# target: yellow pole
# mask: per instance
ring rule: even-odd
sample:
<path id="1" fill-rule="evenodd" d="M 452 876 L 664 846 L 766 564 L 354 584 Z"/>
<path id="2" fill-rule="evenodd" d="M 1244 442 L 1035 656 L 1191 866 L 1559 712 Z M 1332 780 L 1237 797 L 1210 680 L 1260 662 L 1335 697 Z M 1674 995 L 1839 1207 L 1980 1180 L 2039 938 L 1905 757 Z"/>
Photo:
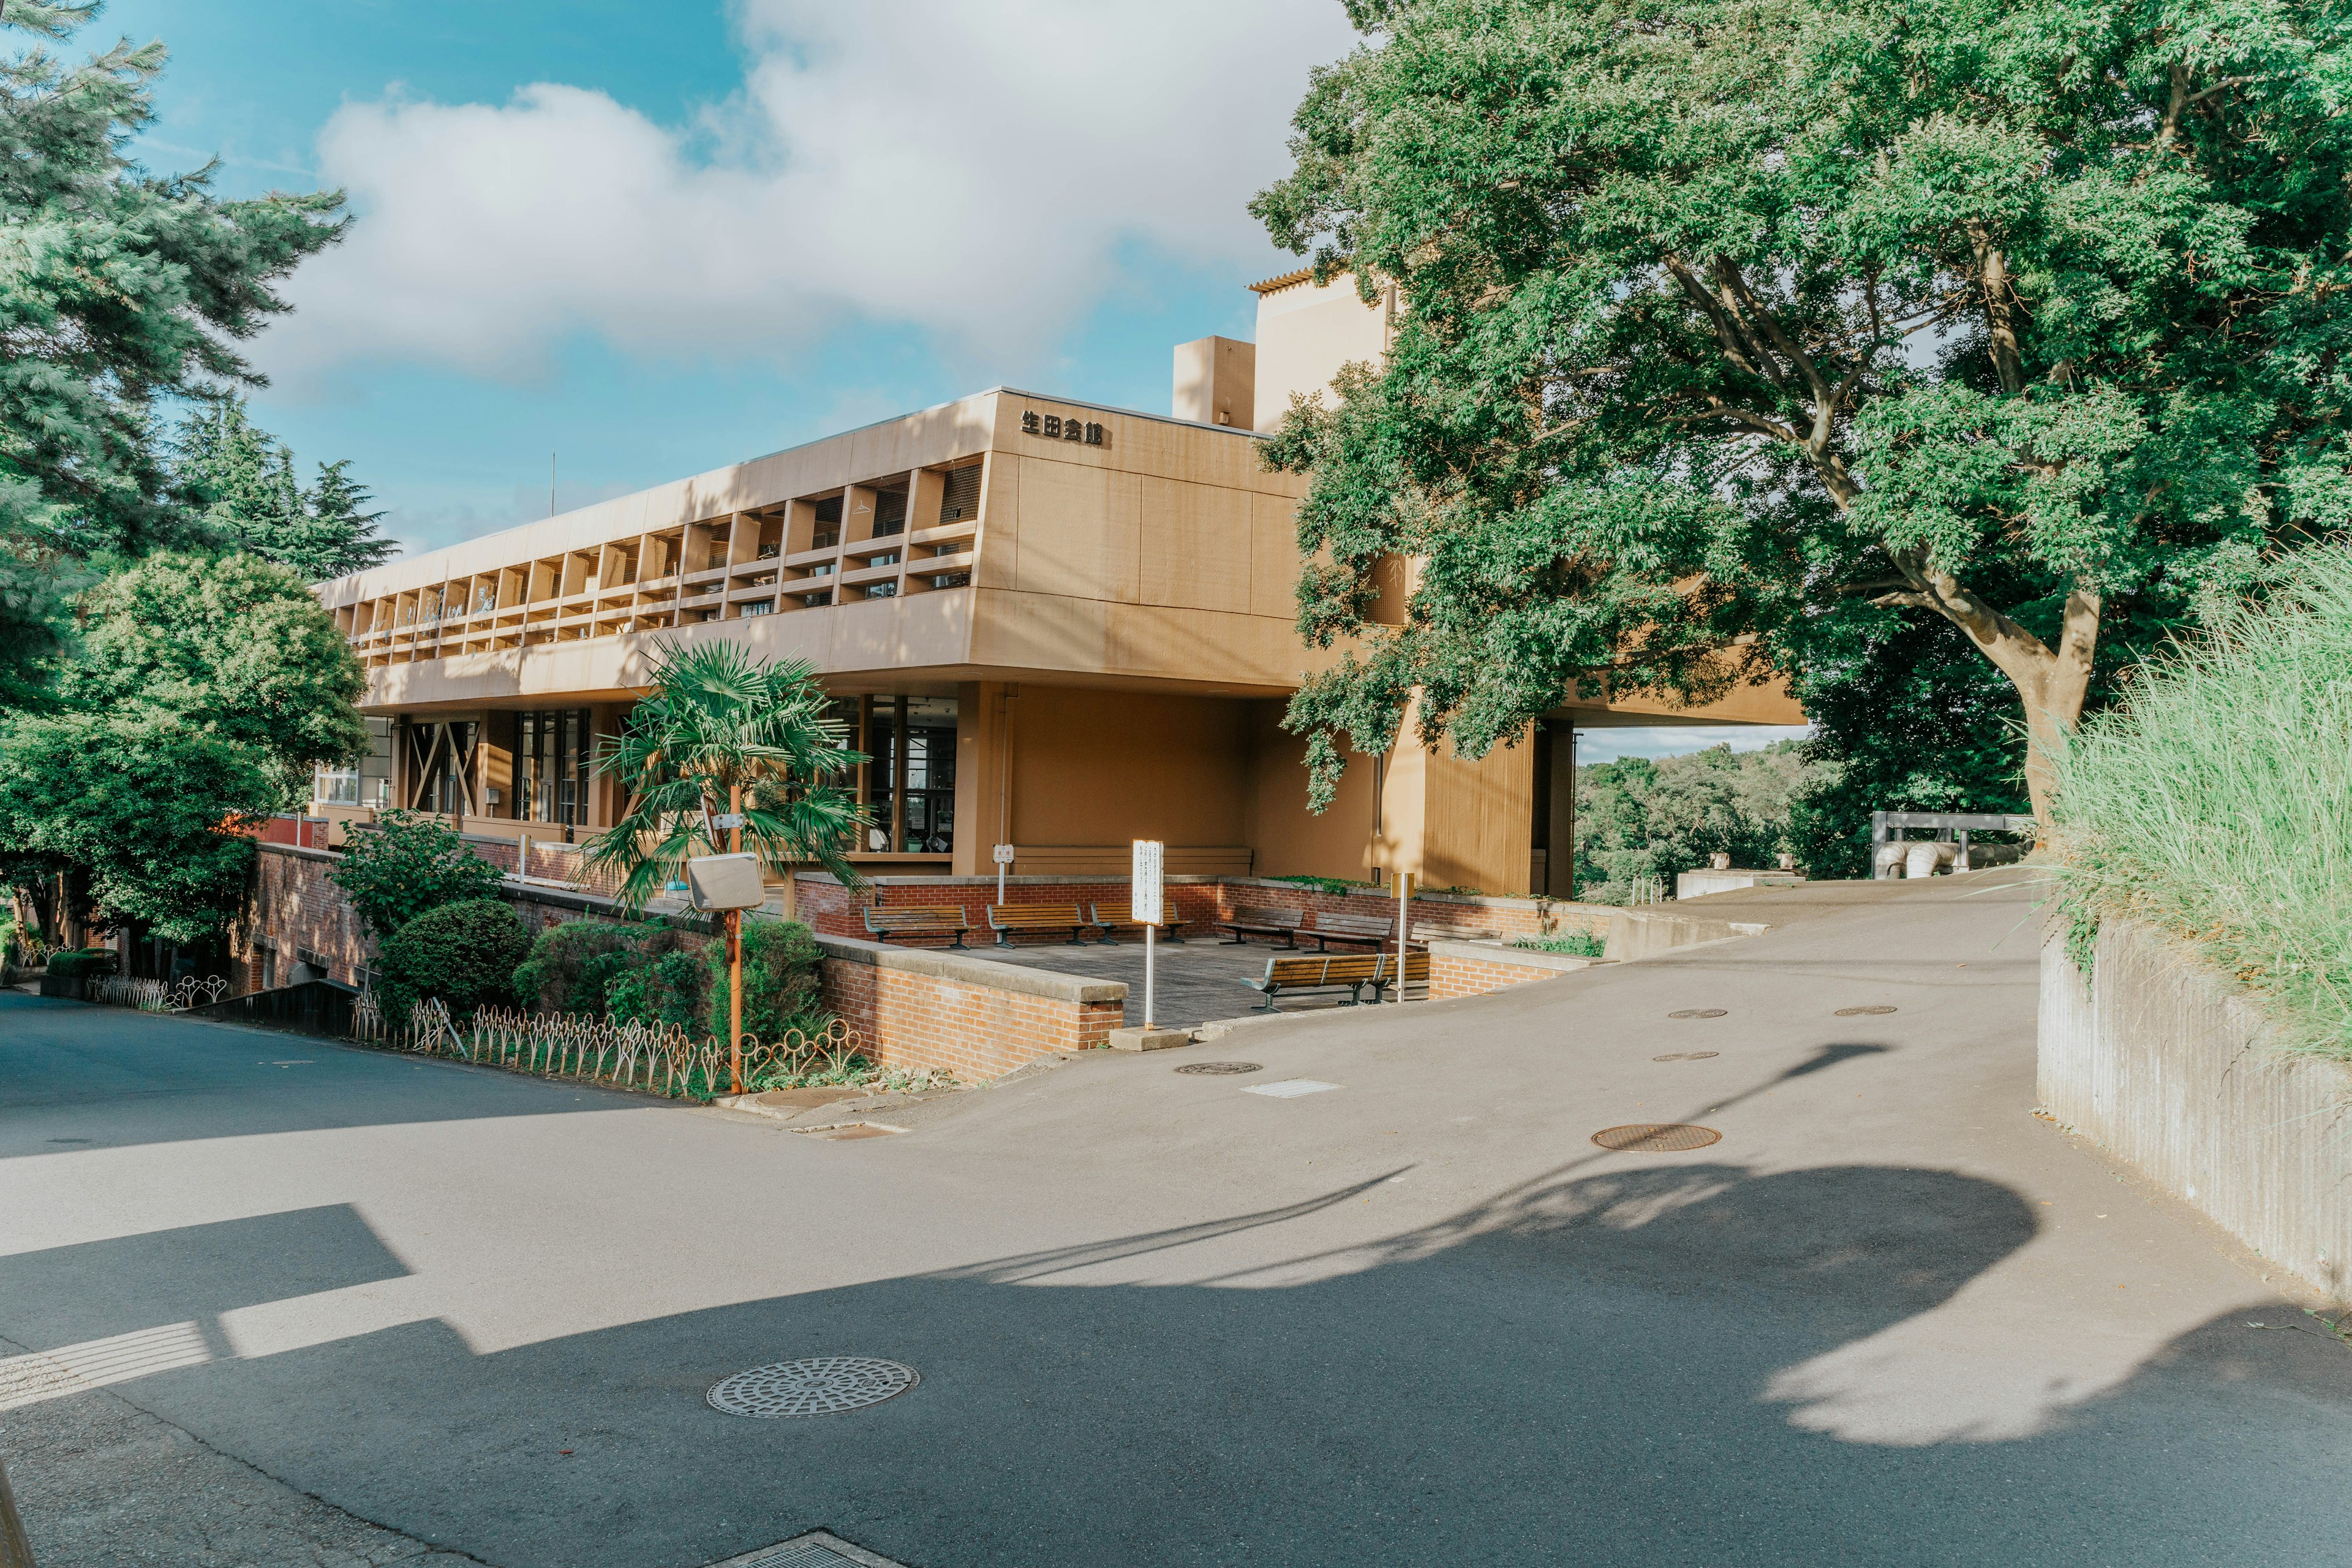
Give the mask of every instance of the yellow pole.
<path id="1" fill-rule="evenodd" d="M 740 940 L 741 910 L 728 911 L 728 952 L 730 976 L 730 1091 L 740 1095 L 743 1090 L 741 1073 L 741 957 Z M 741 797 L 740 785 L 730 785 L 730 805 L 729 853 L 740 853 Z"/>

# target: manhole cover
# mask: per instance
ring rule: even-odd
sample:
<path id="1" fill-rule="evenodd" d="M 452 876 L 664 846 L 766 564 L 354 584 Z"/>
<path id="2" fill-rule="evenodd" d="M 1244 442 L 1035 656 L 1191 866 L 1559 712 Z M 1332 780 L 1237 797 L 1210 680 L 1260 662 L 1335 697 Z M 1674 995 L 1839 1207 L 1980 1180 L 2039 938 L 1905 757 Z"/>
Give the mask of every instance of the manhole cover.
<path id="1" fill-rule="evenodd" d="M 1243 1062 L 1195 1062 L 1178 1067 L 1174 1069 L 1178 1074 L 1192 1075 L 1223 1075 L 1243 1074 L 1261 1070 L 1261 1064 Z"/>
<path id="2" fill-rule="evenodd" d="M 1715 1058 L 1721 1053 L 1711 1051 L 1693 1051 L 1664 1054 L 1651 1058 L 1656 1062 L 1670 1062 Z"/>
<path id="3" fill-rule="evenodd" d="M 904 1568 L 901 1564 L 862 1549 L 826 1531 L 817 1530 L 801 1537 L 707 1565 L 707 1568 L 839 1568 L 845 1564 L 856 1564 L 863 1568 Z"/>
<path id="4" fill-rule="evenodd" d="M 918 1385 L 919 1373 L 901 1363 L 869 1357 L 835 1356 L 807 1359 L 760 1367 L 732 1375 L 713 1385 L 707 1394 L 708 1404 L 722 1413 L 755 1418 L 774 1418 L 841 1413 L 885 1402 Z"/>
<path id="5" fill-rule="evenodd" d="M 1695 1150 L 1717 1143 L 1722 1135 L 1715 1130 L 1693 1124 L 1630 1124 L 1606 1129 L 1592 1135 L 1591 1142 L 1601 1148 L 1616 1152 L 1665 1152 Z"/>
<path id="6" fill-rule="evenodd" d="M 1885 1005 L 1873 1005 L 1837 1009 L 1834 1016 L 1843 1017 L 1849 1016 L 1890 1015 L 1899 1011 L 1896 1006 Z"/>
<path id="7" fill-rule="evenodd" d="M 1687 1009 L 1672 1012 L 1667 1016 L 1673 1019 L 1697 1019 L 1721 1017 L 1727 1015 L 1727 1010 L 1719 1008 Z"/>

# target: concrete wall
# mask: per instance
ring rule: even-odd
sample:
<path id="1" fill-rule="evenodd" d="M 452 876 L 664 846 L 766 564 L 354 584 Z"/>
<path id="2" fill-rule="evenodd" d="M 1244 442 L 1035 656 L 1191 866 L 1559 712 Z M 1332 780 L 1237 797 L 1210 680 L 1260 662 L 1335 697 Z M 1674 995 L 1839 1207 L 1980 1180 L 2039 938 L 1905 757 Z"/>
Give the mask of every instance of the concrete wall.
<path id="1" fill-rule="evenodd" d="M 2043 945 L 2038 1044 L 2038 1089 L 2047 1113 L 2203 1211 L 2264 1257 L 2342 1300 L 2352 1294 L 2352 1068 L 2282 1051 L 2255 1005 L 2232 993 L 2226 980 L 2148 927 L 2121 921 L 2103 928 L 2095 942 L 2095 982 L 2087 985 L 2056 935 Z"/>

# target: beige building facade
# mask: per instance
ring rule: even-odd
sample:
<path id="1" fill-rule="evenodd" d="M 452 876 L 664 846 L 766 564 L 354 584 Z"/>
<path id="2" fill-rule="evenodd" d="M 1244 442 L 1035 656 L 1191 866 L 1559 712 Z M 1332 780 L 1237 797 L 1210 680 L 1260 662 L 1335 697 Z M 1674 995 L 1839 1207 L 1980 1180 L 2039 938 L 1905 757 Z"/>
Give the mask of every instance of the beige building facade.
<path id="1" fill-rule="evenodd" d="M 1123 872 L 1133 837 L 1164 840 L 1171 872 L 1381 879 L 1409 870 L 1426 886 L 1566 895 L 1566 856 L 1548 852 L 1567 833 L 1574 728 L 1624 722 L 1801 723 L 1780 690 L 1752 688 L 1713 708 L 1677 712 L 1641 702 L 1565 706 L 1520 742 L 1472 763 L 1402 740 L 1384 754 L 1351 758 L 1339 801 L 1321 816 L 1307 811 L 1302 742 L 1279 725 L 1287 697 L 1336 655 L 1306 647 L 1292 629 L 1298 558 L 1291 516 L 1305 482 L 1259 467 L 1260 434 L 1350 359 L 1377 359 L 1386 341 L 1388 305 L 1365 306 L 1346 279 L 1322 289 L 1299 276 L 1260 286 L 1258 342 L 1209 338 L 1177 349 L 1170 416 L 1001 388 L 321 584 L 318 591 L 365 667 L 375 755 L 352 773 L 321 775 L 317 813 L 345 822 L 388 805 L 449 814 L 478 835 L 576 837 L 611 823 L 620 803 L 593 768 L 594 738 L 618 731 L 663 646 L 727 638 L 764 658 L 807 659 L 868 763 L 856 781 L 874 823 L 855 857 L 873 874 L 992 875 L 993 846 L 1012 844 L 1021 876 Z"/>

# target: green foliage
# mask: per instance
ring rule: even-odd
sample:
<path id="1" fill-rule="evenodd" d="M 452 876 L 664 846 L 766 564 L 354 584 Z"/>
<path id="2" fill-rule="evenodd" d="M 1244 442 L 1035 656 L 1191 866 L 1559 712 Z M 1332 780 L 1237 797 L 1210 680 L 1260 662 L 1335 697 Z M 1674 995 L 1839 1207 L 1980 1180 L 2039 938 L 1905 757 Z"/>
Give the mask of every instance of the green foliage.
<path id="1" fill-rule="evenodd" d="M 1704 867 L 1714 853 L 1728 852 L 1737 867 L 1769 867 L 1790 844 L 1791 805 L 1810 776 L 1800 742 L 1782 742 L 1759 750 L 1736 753 L 1727 745 L 1662 760 L 1630 758 L 1577 769 L 1577 897 L 1591 902 L 1625 903 L 1637 879 L 1656 876 L 1670 884 L 1679 872 Z"/>
<path id="2" fill-rule="evenodd" d="M 1521 937 L 1514 940 L 1514 947 L 1566 955 L 1599 958 L 1605 954 L 1605 937 L 1589 931 L 1573 930 L 1554 935 Z"/>
<path id="3" fill-rule="evenodd" d="M 341 194 L 285 195 L 224 202 L 212 192 L 213 168 L 159 177 L 131 161 L 130 151 L 152 121 L 152 85 L 166 59 L 162 45 L 118 45 L 76 66 L 48 49 L 88 20 L 96 7 L 12 3 L 0 9 L 0 36 L 20 47 L 0 59 L 0 232 L 7 236 L 7 264 L 0 268 L 0 704 L 21 705 L 39 685 L 36 665 L 63 646 L 67 599 L 95 574 L 90 563 L 196 540 L 203 530 L 171 469 L 157 416 L 162 400 L 206 396 L 223 384 L 259 383 L 234 349 L 286 308 L 275 283 L 341 233 Z"/>
<path id="4" fill-rule="evenodd" d="M 843 853 L 865 818 L 855 799 L 832 781 L 866 759 L 845 749 L 839 725 L 824 717 L 827 696 L 806 660 L 761 660 L 730 642 L 662 646 L 655 653 L 652 689 L 631 712 L 622 734 L 601 746 L 596 771 L 619 780 L 628 793 L 629 807 L 620 821 L 589 843 L 588 860 L 624 876 L 618 901 L 637 910 L 665 884 L 684 879 L 684 863 L 690 856 L 724 852 L 729 839 L 712 820 L 730 810 L 730 790 L 740 790 L 745 846 L 772 865 L 813 858 L 854 889 L 864 884 Z"/>
<path id="5" fill-rule="evenodd" d="M 190 943 L 223 928 L 243 904 L 255 854 L 251 833 L 280 803 L 283 782 L 257 751 L 144 706 L 117 711 L 20 715 L 0 722 L 0 880 L 29 888 L 59 872 L 70 873 L 101 927 L 121 920 L 142 920 L 167 940 Z"/>
<path id="6" fill-rule="evenodd" d="M 644 933 L 642 927 L 590 918 L 547 926 L 537 934 L 528 958 L 518 969 L 513 983 L 521 1005 L 529 1011 L 592 1016 L 604 1010 L 607 988 L 615 976 L 637 962 Z"/>
<path id="7" fill-rule="evenodd" d="M 47 973 L 54 979 L 80 979 L 114 974 L 119 967 L 119 956 L 112 949 L 94 948 L 63 951 L 51 955 L 47 965 Z"/>
<path id="8" fill-rule="evenodd" d="M 1945 620 L 2000 670 L 2032 733 L 2036 804 L 2046 805 L 2046 746 L 2078 713 L 2103 628 L 2257 582 L 2266 558 L 2352 522 L 2345 347 L 2352 259 L 2352 47 L 2336 9 L 2314 0 L 2172 0 L 2089 9 L 2049 0 L 1975 0 L 1926 8 L 1883 0 L 1654 0 L 1576 7 L 1538 0 L 1428 0 L 1356 5 L 1368 43 L 1317 77 L 1296 118 L 1295 172 L 1253 205 L 1276 240 L 1397 295 L 1385 364 L 1343 376 L 1337 405 L 1295 407 L 1266 458 L 1314 479 L 1298 514 L 1301 633 L 1350 652 L 1291 705 L 1327 801 L 1344 731 L 1362 751 L 1384 750 L 1417 693 L 1421 733 L 1475 755 L 1520 733 L 1574 688 L 1702 700 L 1772 668 L 1802 668 L 1823 617 L 1857 600 Z M 1401 626 L 1368 621 L 1381 574 L 1398 555 L 1425 562 Z"/>
<path id="9" fill-rule="evenodd" d="M 1811 765 L 1790 808 L 1789 837 L 1801 863 L 1816 878 L 1855 879 L 1870 876 L 1870 813 L 1878 810 L 2027 814 L 2031 805 L 2021 780 L 2025 737 L 2015 717 L 2015 692 L 1949 623 L 1911 613 L 1858 606 L 1859 613 L 1842 619 L 1839 637 L 1823 628 L 1814 634 L 1814 653 L 1792 688 L 1816 731 L 1802 748 Z"/>
<path id="10" fill-rule="evenodd" d="M 364 673 L 326 609 L 292 572 L 249 555 L 213 556 L 165 552 L 119 572 L 85 595 L 80 605 L 87 623 L 79 656 L 64 668 L 59 685 L 66 704 L 96 712 L 143 708 L 173 714 L 265 760 L 284 784 L 282 804 L 306 797 L 314 765 L 350 763 L 366 752 L 369 733 L 355 704 L 364 689 Z"/>
<path id="11" fill-rule="evenodd" d="M 2333 548 L 2308 554 L 2269 611 L 2241 610 L 2220 618 L 2209 642 L 2153 659 L 2124 705 L 2092 720 L 2059 752 L 2060 792 L 2053 826 L 2057 910 L 2078 933 L 2117 917 L 2144 921 L 2188 942 L 2260 1000 L 2294 1042 L 2352 1058 L 2352 906 L 2344 896 L 2352 848 L 2352 552 Z"/>
<path id="12" fill-rule="evenodd" d="M 403 810 L 383 812 L 373 827 L 353 827 L 341 864 L 329 875 L 344 890 L 366 927 L 382 942 L 436 907 L 494 899 L 503 882 L 500 870 L 475 854 L 459 836 L 438 819 Z"/>
<path id="13" fill-rule="evenodd" d="M 740 934 L 743 984 L 742 1030 L 764 1042 L 773 1042 L 793 1028 L 809 1035 L 823 1027 L 826 1020 L 822 1005 L 822 954 L 807 924 L 747 917 Z M 703 1032 L 724 1041 L 728 1035 L 730 985 L 724 940 L 709 942 L 702 952 L 709 974 L 702 1020 Z"/>
<path id="14" fill-rule="evenodd" d="M 1372 883 L 1320 876 L 1301 874 L 1269 878 L 1265 880 L 1302 887 L 1334 895 L 1346 895 L 1362 892 L 1373 887 Z"/>
<path id="15" fill-rule="evenodd" d="M 413 1002 L 437 996 L 457 1016 L 478 1006 L 512 1001 L 514 973 L 530 950 L 530 941 L 513 908 L 499 899 L 476 899 L 429 909 L 406 922 L 381 944 L 378 973 L 381 997 L 391 1019 L 404 1020 Z"/>
<path id="16" fill-rule="evenodd" d="M 606 984 L 603 1010 L 615 1023 L 636 1022 L 695 1032 L 700 1022 L 709 983 L 707 961 L 676 945 L 675 934 L 663 931 L 648 942 L 632 964 L 615 971 Z M 668 937 L 670 945 L 662 945 L 661 937 Z"/>
<path id="17" fill-rule="evenodd" d="M 213 532 L 286 567 L 308 583 L 324 581 L 383 563 L 396 546 L 375 532 L 382 511 L 362 511 L 370 494 L 348 477 L 348 459 L 320 466 L 317 482 L 306 489 L 296 479 L 291 451 L 251 424 L 241 399 L 228 396 L 205 405 L 184 422 L 178 435 L 176 472 Z"/>

